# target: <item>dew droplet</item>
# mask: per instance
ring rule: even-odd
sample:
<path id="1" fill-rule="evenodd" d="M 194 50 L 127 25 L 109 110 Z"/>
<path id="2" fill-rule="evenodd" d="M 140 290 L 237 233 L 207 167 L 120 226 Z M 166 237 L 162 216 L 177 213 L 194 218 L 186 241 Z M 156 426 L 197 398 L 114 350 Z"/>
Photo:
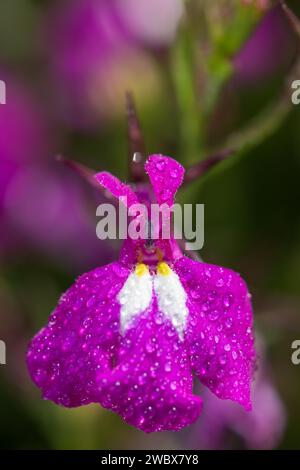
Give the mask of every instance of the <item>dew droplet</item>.
<path id="1" fill-rule="evenodd" d="M 216 296 L 217 296 L 217 292 L 214 290 L 213 290 L 209 292 L 208 295 L 208 299 L 211 301 L 215 300 Z"/>
<path id="2" fill-rule="evenodd" d="M 175 391 L 177 389 L 177 385 L 176 382 L 171 382 L 170 386 L 171 390 Z"/>
<path id="3" fill-rule="evenodd" d="M 87 308 L 89 308 L 94 305 L 95 301 L 95 295 L 94 295 L 92 296 L 88 299 L 88 300 L 86 304 Z"/>
<path id="4" fill-rule="evenodd" d="M 232 305 L 233 301 L 233 295 L 231 294 L 226 294 L 223 298 L 223 304 L 225 308 L 229 308 Z"/>
<path id="5" fill-rule="evenodd" d="M 163 316 L 159 313 L 158 313 L 155 318 L 155 320 L 154 320 L 156 325 L 162 325 L 163 321 Z"/>
<path id="6" fill-rule="evenodd" d="M 228 317 L 225 321 L 225 325 L 227 329 L 228 327 L 228 329 L 232 327 L 233 321 L 234 320 L 230 317 Z"/>
<path id="7" fill-rule="evenodd" d="M 152 342 L 148 342 L 146 345 L 146 351 L 151 354 L 152 353 L 155 351 L 155 347 L 153 343 Z"/>
<path id="8" fill-rule="evenodd" d="M 200 298 L 202 293 L 201 290 L 202 292 L 200 285 L 198 285 L 194 287 L 191 291 L 191 293 L 190 293 L 192 298 L 196 300 Z"/>
<path id="9" fill-rule="evenodd" d="M 226 355 L 221 355 L 219 359 L 219 363 L 222 365 L 225 365 L 227 363 L 227 359 Z"/>
<path id="10" fill-rule="evenodd" d="M 161 195 L 161 199 L 164 201 L 167 201 L 172 195 L 172 191 L 171 193 L 170 189 L 165 189 L 159 194 Z"/>
<path id="11" fill-rule="evenodd" d="M 155 165 L 158 171 L 163 171 L 165 169 L 166 163 L 164 159 L 160 159 L 162 160 L 158 160 L 156 163 L 156 165 Z"/>
<path id="12" fill-rule="evenodd" d="M 214 321 L 216 321 L 219 317 L 219 311 L 215 310 L 213 311 L 211 311 L 208 315 L 209 320 Z"/>

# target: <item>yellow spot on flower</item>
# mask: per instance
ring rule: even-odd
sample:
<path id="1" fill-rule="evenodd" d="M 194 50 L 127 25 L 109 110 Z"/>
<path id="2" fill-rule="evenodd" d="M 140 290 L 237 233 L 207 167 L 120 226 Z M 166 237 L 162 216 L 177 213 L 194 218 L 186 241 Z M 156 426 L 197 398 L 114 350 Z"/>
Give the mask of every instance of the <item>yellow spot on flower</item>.
<path id="1" fill-rule="evenodd" d="M 160 274 L 166 276 L 170 274 L 171 272 L 171 270 L 167 263 L 163 262 L 159 262 L 157 266 L 157 270 L 158 274 Z"/>
<path id="2" fill-rule="evenodd" d="M 135 271 L 136 275 L 140 277 L 149 272 L 148 268 L 144 263 L 140 263 L 136 265 Z"/>

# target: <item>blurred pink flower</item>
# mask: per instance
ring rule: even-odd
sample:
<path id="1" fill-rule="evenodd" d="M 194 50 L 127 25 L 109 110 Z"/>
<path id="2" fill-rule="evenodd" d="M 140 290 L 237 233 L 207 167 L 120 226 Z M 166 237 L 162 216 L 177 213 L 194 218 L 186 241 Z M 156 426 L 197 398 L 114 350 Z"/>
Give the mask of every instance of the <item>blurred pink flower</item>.
<path id="1" fill-rule="evenodd" d="M 0 127 L 1 131 L 0 136 L 0 175 L 1 181 L 0 190 L 2 195 L 7 183 L 18 168 L 30 162 L 38 160 L 45 155 L 47 144 L 47 135 L 43 117 L 41 112 L 27 90 L 19 85 L 10 77 L 2 73 L 0 78 L 5 80 L 6 86 L 7 100 L 6 104 L 0 106 Z"/>
<path id="2" fill-rule="evenodd" d="M 175 37 L 177 27 L 183 13 L 183 0 L 121 0 L 115 0 L 122 22 L 131 35 L 144 44 L 152 46 L 164 46 L 169 44 Z"/>
<path id="3" fill-rule="evenodd" d="M 145 50 L 149 47 L 158 48 L 166 47 L 173 40 L 183 9 L 182 0 L 156 0 L 152 1 L 140 0 L 136 2 L 129 0 L 66 0 L 58 3 L 50 14 L 48 26 L 51 55 L 50 59 L 57 91 L 61 93 L 60 111 L 65 119 L 78 127 L 90 127 L 103 118 L 114 114 L 120 103 L 123 109 L 125 91 L 129 89 L 145 98 L 151 92 L 151 100 L 158 86 L 157 67 L 150 54 Z"/>
<path id="4" fill-rule="evenodd" d="M 190 443 L 193 447 L 204 449 L 214 449 L 231 448 L 229 436 L 232 431 L 239 437 L 243 447 L 251 449 L 271 449 L 276 448 L 282 437 L 285 428 L 286 420 L 286 415 L 284 406 L 280 396 L 269 377 L 267 367 L 262 349 L 262 345 L 260 345 L 261 355 L 261 362 L 253 383 L 252 392 L 252 412 L 248 413 L 234 403 L 229 401 L 223 401 L 217 400 L 209 390 L 205 390 L 205 405 L 203 409 L 202 417 L 192 431 L 192 435 Z"/>
<path id="5" fill-rule="evenodd" d="M 100 243 L 96 236 L 95 201 L 93 192 L 84 186 L 77 176 L 54 161 L 54 142 L 57 136 L 50 129 L 47 118 L 29 91 L 6 73 L 2 73 L 0 78 L 6 81 L 7 95 L 7 103 L 0 106 L 0 226 L 0 256 L 17 254 L 29 248 L 43 253 L 65 263 L 70 267 L 93 267 L 94 263 L 110 261 L 111 250 Z"/>
<path id="6" fill-rule="evenodd" d="M 96 204 L 91 188 L 86 188 L 78 176 L 73 174 L 69 169 L 63 167 L 58 163 L 49 163 L 30 165 L 18 172 L 8 188 L 5 200 L 5 207 L 10 216 L 11 226 L 12 231 L 17 231 L 22 234 L 23 240 L 33 246 L 35 250 L 42 251 L 51 257 L 55 257 L 57 261 L 66 263 L 72 268 L 93 267 L 98 261 L 105 262 L 110 261 L 113 256 L 113 249 L 103 245 L 96 237 L 96 218 L 95 214 Z"/>
<path id="7" fill-rule="evenodd" d="M 234 74 L 235 84 L 254 82 L 261 80 L 266 80 L 283 68 L 288 66 L 291 62 L 295 48 L 294 34 L 280 5 L 277 5 L 264 16 L 254 31 L 234 59 L 235 76 Z"/>
<path id="8" fill-rule="evenodd" d="M 14 245 L 15 237 L 9 231 L 7 218 L 5 218 L 4 201 L 7 189 L 12 180 L 19 171 L 27 165 L 47 157 L 49 150 L 49 138 L 43 114 L 28 91 L 20 85 L 7 73 L 1 71 L 1 79 L 5 81 L 6 85 L 6 104 L 0 106 L 0 127 L 1 131 L 0 136 L 0 221 L 1 225 L 0 238 L 0 250 L 7 247 Z"/>

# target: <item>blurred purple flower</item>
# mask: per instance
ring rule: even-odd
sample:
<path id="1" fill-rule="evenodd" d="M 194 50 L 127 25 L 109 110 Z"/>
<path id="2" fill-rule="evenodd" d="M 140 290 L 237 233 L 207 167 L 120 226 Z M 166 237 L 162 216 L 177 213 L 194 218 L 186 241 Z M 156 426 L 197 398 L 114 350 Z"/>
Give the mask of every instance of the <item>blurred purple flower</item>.
<path id="1" fill-rule="evenodd" d="M 92 267 L 97 261 L 108 262 L 111 258 L 113 252 L 98 241 L 95 231 L 95 198 L 89 188 L 85 188 L 79 178 L 67 170 L 60 164 L 54 162 L 52 147 L 56 137 L 50 130 L 47 119 L 29 92 L 6 73 L 2 73 L 0 78 L 5 80 L 7 88 L 7 103 L 0 106 L 0 225 L 0 256 L 12 255 L 29 248 L 41 251 L 63 262 L 67 260 L 70 267 Z"/>
<path id="2" fill-rule="evenodd" d="M 27 165 L 44 158 L 49 150 L 49 138 L 47 130 L 44 124 L 45 120 L 43 115 L 28 91 L 18 84 L 15 81 L 9 74 L 1 72 L 1 79 L 5 80 L 7 97 L 6 104 L 0 106 L 0 127 L 1 131 L 0 136 L 0 221 L 1 225 L 0 238 L 0 250 L 12 246 L 15 239 L 12 233 L 9 233 L 8 221 L 5 216 L 4 201 L 7 189 L 9 185 L 17 173 Z"/>
<path id="3" fill-rule="evenodd" d="M 295 45 L 294 34 L 280 5 L 278 5 L 265 14 L 255 30 L 237 55 L 234 60 L 235 75 L 234 76 L 235 84 L 254 82 L 269 79 L 272 75 L 290 64 L 295 50 Z"/>
<path id="4" fill-rule="evenodd" d="M 11 228 L 21 233 L 24 240 L 36 249 L 54 257 L 59 261 L 68 262 L 69 267 L 84 268 L 93 267 L 98 261 L 105 262 L 110 261 L 113 255 L 113 249 L 103 245 L 96 236 L 95 200 L 90 188 L 86 188 L 81 180 L 68 169 L 54 163 L 49 162 L 42 164 L 28 165 L 16 174 L 8 188 L 5 200 L 5 207 L 10 216 Z"/>
<path id="5" fill-rule="evenodd" d="M 141 87 L 147 93 L 147 87 L 152 89 L 152 99 L 157 85 L 157 77 L 156 66 L 145 49 L 146 45 L 157 48 L 166 47 L 173 38 L 183 9 L 182 0 L 155 0 L 150 2 L 145 0 L 134 1 L 130 0 L 68 0 L 57 4 L 51 14 L 48 26 L 51 55 L 52 68 L 57 87 L 61 92 L 61 111 L 67 120 L 80 127 L 90 126 L 103 116 L 114 115 L 116 106 L 123 102 L 126 89 L 131 89 L 136 95 Z"/>
<path id="6" fill-rule="evenodd" d="M 14 80 L 6 74 L 1 74 L 1 78 L 5 79 L 7 91 L 7 103 L 0 106 L 0 127 L 1 131 L 0 136 L 0 176 L 1 180 L 0 189 L 0 195 L 2 195 L 11 176 L 15 174 L 16 170 L 22 166 L 39 159 L 44 155 L 47 147 L 47 142 L 46 131 L 41 113 L 29 93 L 20 86 L 16 84 Z"/>
<path id="7" fill-rule="evenodd" d="M 252 390 L 252 413 L 247 413 L 241 408 L 237 406 L 234 402 L 217 400 L 213 394 L 208 390 L 204 390 L 205 400 L 205 405 L 203 409 L 202 418 L 195 426 L 192 431 L 191 439 L 188 443 L 194 447 L 204 449 L 215 449 L 230 448 L 230 432 L 234 432 L 239 438 L 243 447 L 251 449 L 271 449 L 276 448 L 281 439 L 285 428 L 286 420 L 286 416 L 284 406 L 282 401 L 272 382 L 269 377 L 267 367 L 263 353 L 262 353 L 256 378 L 254 380 Z M 262 346 L 260 343 L 260 349 L 262 352 Z M 234 446 L 236 449 L 236 442 Z"/>

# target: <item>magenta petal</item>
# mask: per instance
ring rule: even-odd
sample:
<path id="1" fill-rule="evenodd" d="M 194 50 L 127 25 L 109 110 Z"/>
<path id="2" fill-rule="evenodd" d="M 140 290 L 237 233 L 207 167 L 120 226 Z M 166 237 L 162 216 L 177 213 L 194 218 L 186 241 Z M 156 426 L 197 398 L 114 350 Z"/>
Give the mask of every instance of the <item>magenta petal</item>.
<path id="1" fill-rule="evenodd" d="M 239 275 L 233 271 L 216 266 L 198 262 L 182 257 L 174 266 L 188 295 L 188 304 L 190 315 L 186 333 L 186 343 L 189 350 L 193 369 L 203 384 L 207 385 L 219 398 L 235 400 L 248 410 L 251 410 L 250 387 L 255 357 L 254 343 L 252 327 L 253 323 L 251 303 L 246 285 Z"/>
<path id="2" fill-rule="evenodd" d="M 183 181 L 184 169 L 179 163 L 171 158 L 160 155 L 151 155 L 145 165 L 145 170 L 149 177 L 158 203 L 161 204 L 165 203 L 172 207 L 174 201 L 174 197 L 178 189 L 181 185 Z"/>
<path id="3" fill-rule="evenodd" d="M 134 204 L 138 204 L 139 202 L 138 198 L 134 191 L 127 185 L 121 182 L 118 178 L 111 174 L 107 172 L 101 172 L 94 175 L 94 177 L 98 183 L 106 189 L 115 197 L 119 199 L 122 198 L 127 198 L 127 202 L 125 205 L 129 207 Z"/>
<path id="4" fill-rule="evenodd" d="M 129 274 L 129 270 L 118 263 L 113 263 L 82 275 L 61 298 L 58 305 L 50 317 L 48 325 L 35 336 L 30 345 L 27 356 L 28 367 L 32 378 L 36 385 L 41 388 L 44 398 L 68 407 L 78 406 L 95 401 L 95 382 L 96 374 L 100 372 L 109 372 L 112 367 L 113 358 L 119 339 L 119 315 L 120 307 L 115 297 L 122 287 Z"/>
<path id="5" fill-rule="evenodd" d="M 151 308 L 137 319 L 132 328 L 128 330 L 122 341 L 117 360 L 118 364 L 112 373 L 100 373 L 98 377 L 99 391 L 98 399 L 101 405 L 114 411 L 121 415 L 125 421 L 146 432 L 169 430 L 178 431 L 196 420 L 201 410 L 201 399 L 191 393 L 193 382 L 188 354 L 183 342 L 179 340 L 178 334 L 169 321 L 164 318 L 157 310 L 157 303 L 154 299 Z"/>

